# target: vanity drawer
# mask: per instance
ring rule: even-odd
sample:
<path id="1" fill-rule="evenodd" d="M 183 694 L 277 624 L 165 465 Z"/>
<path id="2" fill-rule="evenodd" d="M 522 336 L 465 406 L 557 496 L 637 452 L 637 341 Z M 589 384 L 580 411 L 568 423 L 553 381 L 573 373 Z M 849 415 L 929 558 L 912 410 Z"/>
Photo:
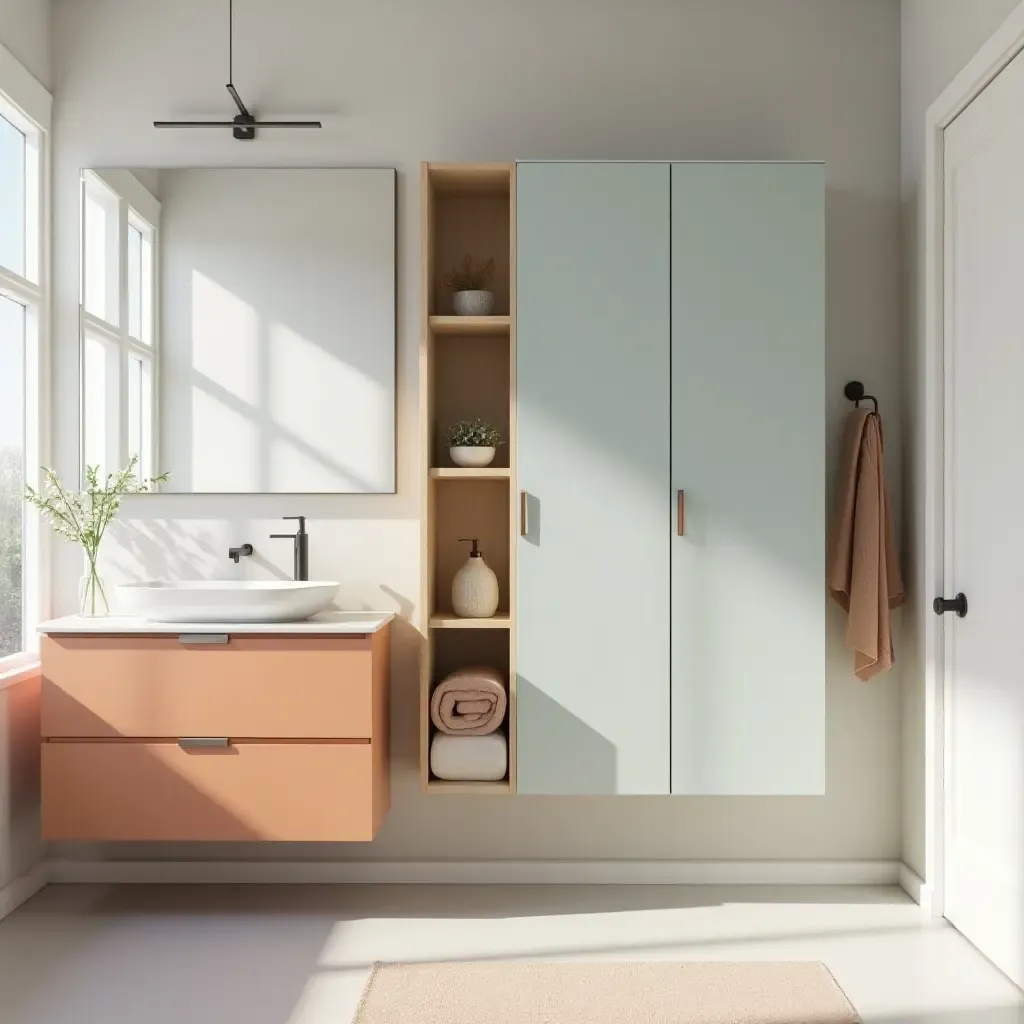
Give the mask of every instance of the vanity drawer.
<path id="1" fill-rule="evenodd" d="M 386 764 L 368 742 L 330 743 L 237 743 L 224 748 L 184 750 L 175 743 L 60 741 L 42 744 L 42 834 L 48 840 L 370 841 L 388 807 Z"/>
<path id="2" fill-rule="evenodd" d="M 263 739 L 373 739 L 388 725 L 380 710 L 386 703 L 388 651 L 386 630 L 366 637 L 231 637 L 227 644 L 182 644 L 176 636 L 111 637 L 47 636 L 42 639 L 42 737 L 84 738 L 216 736 Z"/>

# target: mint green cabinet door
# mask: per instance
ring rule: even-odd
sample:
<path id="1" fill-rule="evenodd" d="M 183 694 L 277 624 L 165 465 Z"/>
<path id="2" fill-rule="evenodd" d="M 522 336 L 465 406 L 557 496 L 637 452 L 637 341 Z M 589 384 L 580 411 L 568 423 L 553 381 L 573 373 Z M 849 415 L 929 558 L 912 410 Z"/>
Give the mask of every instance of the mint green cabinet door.
<path id="1" fill-rule="evenodd" d="M 825 281 L 824 168 L 814 164 L 702 164 L 672 166 L 672 488 L 685 494 L 685 536 L 672 538 L 672 792 L 679 794 L 817 794 L 825 790 Z"/>
<path id="2" fill-rule="evenodd" d="M 517 167 L 517 312 L 518 482 L 527 492 L 527 521 L 518 546 L 518 792 L 525 794 L 664 794 L 670 791 L 669 636 L 670 495 L 669 491 L 670 389 L 670 168 L 668 164 L 593 163 L 525 163 Z"/>

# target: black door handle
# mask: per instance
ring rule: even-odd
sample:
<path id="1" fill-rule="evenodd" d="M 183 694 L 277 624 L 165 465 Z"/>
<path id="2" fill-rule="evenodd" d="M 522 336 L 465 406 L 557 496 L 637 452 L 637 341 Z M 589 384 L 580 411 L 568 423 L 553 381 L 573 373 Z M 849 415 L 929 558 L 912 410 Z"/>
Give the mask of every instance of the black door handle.
<path id="1" fill-rule="evenodd" d="M 940 597 L 935 598 L 933 602 L 933 609 L 936 615 L 941 615 L 950 612 L 955 612 L 958 617 L 962 618 L 966 617 L 968 610 L 968 603 L 965 594 L 959 593 L 954 599 L 947 599 Z"/>

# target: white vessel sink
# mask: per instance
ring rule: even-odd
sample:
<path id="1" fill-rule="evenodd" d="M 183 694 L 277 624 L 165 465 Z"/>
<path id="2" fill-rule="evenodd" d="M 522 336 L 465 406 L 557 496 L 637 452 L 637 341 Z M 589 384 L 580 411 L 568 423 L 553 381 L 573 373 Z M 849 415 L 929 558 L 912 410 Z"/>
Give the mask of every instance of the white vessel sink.
<path id="1" fill-rule="evenodd" d="M 336 582 L 314 581 L 293 582 L 285 581 L 195 581 L 191 582 L 151 582 L 118 586 L 117 612 L 156 622 L 215 622 L 219 623 L 294 622 L 302 621 L 327 608 L 341 586 Z"/>

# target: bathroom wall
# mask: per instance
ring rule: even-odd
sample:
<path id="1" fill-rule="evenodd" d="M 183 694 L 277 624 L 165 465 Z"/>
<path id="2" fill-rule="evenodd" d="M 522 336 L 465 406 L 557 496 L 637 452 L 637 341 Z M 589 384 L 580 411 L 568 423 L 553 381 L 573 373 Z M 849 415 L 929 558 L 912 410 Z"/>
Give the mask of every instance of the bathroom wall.
<path id="1" fill-rule="evenodd" d="M 0 41 L 44 86 L 52 86 L 51 69 L 51 0 L 0 0 Z"/>
<path id="2" fill-rule="evenodd" d="M 29 870 L 40 858 L 42 850 L 39 838 L 38 703 L 39 685 L 37 679 L 0 687 L 0 889 Z M 44 85 L 51 85 L 50 18 L 50 0 L 0 0 L 0 42 Z"/>
<path id="3" fill-rule="evenodd" d="M 923 376 L 924 225 L 923 166 L 925 146 L 925 117 L 928 108 L 1017 5 L 1019 0 L 902 0 L 902 195 L 904 230 L 906 360 L 905 365 L 904 518 L 907 523 L 924 523 L 924 434 L 921 419 L 924 407 Z M 907 656 L 903 665 L 904 779 L 904 810 L 903 837 L 905 861 L 925 878 L 925 711 L 923 626 L 930 615 L 931 594 L 924 593 L 924 553 L 922 529 L 907 527 L 909 603 L 904 613 Z"/>
<path id="4" fill-rule="evenodd" d="M 54 407 L 60 469 L 75 472 L 77 447 L 77 173 L 80 166 L 299 165 L 395 165 L 399 171 L 398 493 L 393 496 L 159 496 L 131 501 L 107 561 L 111 577 L 286 574 L 292 557 L 287 543 L 266 540 L 284 513 L 310 516 L 312 572 L 344 581 L 343 600 L 354 606 L 396 608 L 393 735 L 396 755 L 393 811 L 370 847 L 118 850 L 116 855 L 386 858 L 894 858 L 900 856 L 900 694 L 898 672 L 865 686 L 853 678 L 838 611 L 830 607 L 828 646 L 829 792 L 817 798 L 494 798 L 422 796 L 416 778 L 416 678 L 419 560 L 417 409 L 419 161 L 531 158 L 821 158 L 828 163 L 828 349 L 829 482 L 833 482 L 842 424 L 848 411 L 841 385 L 856 375 L 879 396 L 886 419 L 891 474 L 900 478 L 899 6 L 894 0 L 525 0 L 376 0 L 290 0 L 240 0 L 236 5 L 235 83 L 260 114 L 322 117 L 323 132 L 266 133 L 255 143 L 234 142 L 226 131 L 153 131 L 153 118 L 230 115 L 226 92 L 226 4 L 199 0 L 55 0 L 57 336 Z M 59 608 L 70 610 L 79 567 L 72 552 L 63 551 L 55 571 Z M 254 542 L 258 557 L 235 568 L 225 558 L 230 543 Z M 764 395 L 766 417 L 786 395 Z"/>

